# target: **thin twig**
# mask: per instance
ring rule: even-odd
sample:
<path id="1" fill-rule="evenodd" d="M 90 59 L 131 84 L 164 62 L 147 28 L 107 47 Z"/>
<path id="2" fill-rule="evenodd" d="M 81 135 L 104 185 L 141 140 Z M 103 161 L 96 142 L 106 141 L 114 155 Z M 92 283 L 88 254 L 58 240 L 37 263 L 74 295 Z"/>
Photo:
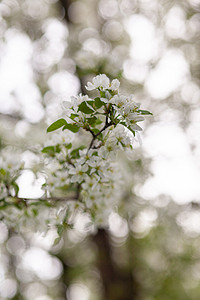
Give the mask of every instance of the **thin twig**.
<path id="1" fill-rule="evenodd" d="M 106 129 L 112 125 L 113 125 L 112 122 L 108 122 L 108 116 L 106 116 L 106 119 L 104 127 L 96 134 L 95 134 L 92 132 L 93 137 L 89 146 L 87 153 L 89 152 L 89 151 L 92 147 L 97 136 L 98 136 Z"/>
<path id="2" fill-rule="evenodd" d="M 78 200 L 78 199 L 77 195 L 72 195 L 74 196 L 57 197 L 41 198 L 32 198 L 16 197 L 12 197 L 18 200 L 20 202 L 35 201 L 49 201 L 47 202 L 52 201 L 65 201 Z"/>

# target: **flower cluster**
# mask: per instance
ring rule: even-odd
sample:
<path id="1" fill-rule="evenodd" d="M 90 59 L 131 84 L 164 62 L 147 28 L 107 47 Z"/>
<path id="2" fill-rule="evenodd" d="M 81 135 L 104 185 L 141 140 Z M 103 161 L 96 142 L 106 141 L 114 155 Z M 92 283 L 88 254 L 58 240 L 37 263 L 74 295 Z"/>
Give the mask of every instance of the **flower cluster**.
<path id="1" fill-rule="evenodd" d="M 19 189 L 16 180 L 18 178 L 23 167 L 23 162 L 21 162 L 19 158 L 20 154 L 16 151 L 14 152 L 13 150 L 9 148 L 4 148 L 0 153 L 0 200 L 4 200 L 6 197 L 13 196 L 17 195 Z"/>
<path id="2" fill-rule="evenodd" d="M 144 120 L 144 115 L 151 115 L 148 111 L 140 109 L 140 105 L 136 103 L 133 95 L 124 95 L 119 92 L 120 83 L 118 79 L 111 80 L 104 74 L 100 74 L 87 83 L 86 88 L 89 92 L 89 96 L 81 94 L 71 97 L 71 101 L 65 101 L 63 105 L 65 117 L 54 122 L 47 128 L 47 132 L 53 132 L 42 148 L 44 169 L 42 175 L 46 177 L 43 185 L 44 195 L 39 199 L 25 199 L 19 197 L 19 188 L 17 183 L 23 167 L 20 162 L 20 154 L 8 155 L 9 149 L 2 151 L 0 159 L 0 199 L 1 213 L 0 218 L 5 218 L 9 224 L 14 224 L 13 216 L 17 214 L 18 226 L 27 229 L 29 222 L 33 225 L 33 218 L 39 225 L 40 229 L 45 231 L 45 225 L 56 227 L 59 238 L 66 227 L 71 225 L 77 213 L 87 213 L 96 225 L 106 224 L 110 213 L 117 207 L 123 197 L 124 185 L 119 161 L 117 157 L 119 151 L 124 151 L 128 155 L 133 152 L 134 147 L 135 135 L 143 129 L 137 124 Z M 62 131 L 54 131 L 62 128 Z"/>
<path id="3" fill-rule="evenodd" d="M 54 196 L 59 193 L 59 189 L 65 195 L 71 195 L 75 192 L 75 200 L 83 205 L 96 222 L 105 222 L 102 217 L 105 213 L 109 214 L 120 199 L 122 188 L 122 180 L 120 176 L 119 166 L 116 162 L 116 156 L 119 150 L 132 151 L 133 147 L 133 142 L 135 134 L 143 129 L 137 123 L 144 120 L 143 115 L 148 115 L 152 113 L 140 109 L 140 105 L 135 102 L 133 95 L 126 96 L 119 93 L 120 82 L 116 79 L 110 81 L 108 77 L 103 73 L 93 78 L 92 82 L 88 82 L 86 88 L 89 92 L 94 90 L 98 92 L 97 97 L 91 98 L 87 95 L 80 94 L 76 97 L 72 96 L 70 102 L 65 101 L 63 104 L 66 115 L 66 119 L 59 119 L 48 127 L 47 132 L 51 132 L 60 128 L 64 131 L 67 130 L 70 134 L 75 135 L 82 136 L 84 132 L 90 133 L 91 137 L 88 146 L 84 144 L 77 145 L 70 139 L 65 139 L 53 145 L 48 145 L 41 151 L 49 157 L 48 165 L 52 166 L 48 171 L 49 175 L 44 186 L 44 188 L 49 196 Z"/>
<path id="4" fill-rule="evenodd" d="M 119 80 L 115 79 L 110 83 L 110 81 L 108 77 L 104 74 L 101 74 L 93 78 L 92 83 L 90 82 L 89 81 L 86 87 L 86 89 L 89 91 L 93 90 L 98 89 L 102 91 L 110 90 L 113 91 L 117 91 L 119 88 L 120 84 Z"/>

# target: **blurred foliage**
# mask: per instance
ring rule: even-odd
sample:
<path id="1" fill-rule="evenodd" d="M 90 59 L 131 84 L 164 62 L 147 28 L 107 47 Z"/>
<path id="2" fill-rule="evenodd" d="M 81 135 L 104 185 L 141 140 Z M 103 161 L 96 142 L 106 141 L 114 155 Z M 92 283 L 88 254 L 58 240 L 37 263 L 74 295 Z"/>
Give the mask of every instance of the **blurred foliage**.
<path id="1" fill-rule="evenodd" d="M 37 145 L 46 139 L 45 130 L 48 124 L 57 118 L 61 111 L 59 106 L 64 99 L 80 91 L 85 92 L 84 85 L 94 74 L 105 73 L 111 78 L 119 77 L 122 83 L 122 90 L 133 93 L 138 102 L 144 103 L 154 114 L 148 125 L 158 123 L 167 117 L 176 122 L 187 135 L 194 157 L 198 156 L 196 130 L 193 135 L 193 116 L 198 115 L 199 97 L 198 88 L 199 80 L 199 0 L 182 1 L 108 0 L 59 1 L 53 0 L 2 0 L 0 4 L 0 58 L 4 59 L 5 51 L 11 51 L 13 38 L 17 40 L 19 48 L 24 44 L 27 49 L 25 53 L 29 79 L 19 86 L 15 84 L 3 94 L 0 109 L 0 149 L 10 145 L 23 153 L 27 151 L 33 155 L 38 151 Z M 198 200 L 184 205 L 178 205 L 167 195 L 162 195 L 150 201 L 146 201 L 138 191 L 152 174 L 151 157 L 136 148 L 133 160 L 122 157 L 123 175 L 126 179 L 128 186 L 123 205 L 110 221 L 109 236 L 107 242 L 112 255 L 109 262 L 122 277 L 131 274 L 134 291 L 132 299 L 143 300 L 197 300 L 200 296 L 200 255 L 199 228 L 193 224 L 193 219 L 198 220 L 200 216 Z M 8 228 L 1 221 L 0 252 L 0 294 L 1 299 L 29 300 L 78 299 L 91 300 L 117 300 L 121 290 L 113 289 L 115 294 L 108 299 L 104 296 L 104 284 L 101 271 L 98 264 L 100 247 L 95 239 L 96 231 L 77 228 L 66 230 L 61 240 L 54 244 L 55 233 L 47 233 L 48 238 L 34 231 L 35 227 L 31 222 L 27 225 L 32 229 L 20 234 L 16 228 Z M 169 79 L 180 65 L 175 66 L 180 56 L 186 63 L 185 75 L 180 84 L 167 90 L 168 82 L 158 82 L 156 90 L 155 82 L 149 80 L 168 50 L 174 52 L 174 66 L 169 73 Z M 40 166 L 38 162 L 30 166 L 36 175 Z M 144 39 L 140 40 L 140 36 L 144 35 L 147 28 L 146 43 L 146 54 Z M 9 74 L 11 78 L 20 76 L 20 67 L 17 74 Z M 153 39 L 153 46 L 149 45 L 148 33 Z M 41 272 L 40 264 L 44 264 L 44 272 Z M 141 19 L 147 24 L 143 29 Z M 141 46 L 139 53 L 137 45 L 141 42 Z M 17 207 L 12 214 L 18 214 Z M 23 95 L 26 101 L 20 101 Z M 133 22 L 128 24 L 133 15 Z M 17 55 L 21 52 L 16 47 Z M 46 211 L 41 208 L 41 215 Z M 38 109 L 32 111 L 33 106 Z M 151 87 L 154 83 L 153 92 Z"/>

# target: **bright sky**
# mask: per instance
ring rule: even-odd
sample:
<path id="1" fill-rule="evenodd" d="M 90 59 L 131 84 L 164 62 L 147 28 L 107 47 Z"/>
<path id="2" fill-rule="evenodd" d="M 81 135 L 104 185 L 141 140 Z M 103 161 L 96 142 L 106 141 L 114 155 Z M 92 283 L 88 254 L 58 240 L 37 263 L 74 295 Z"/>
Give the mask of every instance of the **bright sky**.
<path id="1" fill-rule="evenodd" d="M 200 187 L 199 183 L 200 177 L 200 167 L 198 163 L 200 157 L 199 152 L 194 155 L 194 151 L 191 150 L 191 136 L 179 126 L 180 117 L 168 107 L 166 111 L 161 113 L 159 122 L 155 121 L 149 128 L 145 129 L 143 136 L 143 149 L 147 157 L 153 158 L 151 166 L 152 176 L 145 183 L 138 192 L 143 197 L 150 200 L 162 194 L 169 195 L 175 201 L 180 204 L 192 201 L 200 201 Z M 132 15 L 125 23 L 126 28 L 132 39 L 131 53 L 131 57 L 124 66 L 125 76 L 139 83 L 144 83 L 146 91 L 154 100 L 162 101 L 182 87 L 183 93 L 182 95 L 186 102 L 197 104 L 200 94 L 193 84 L 190 83 L 190 76 L 189 65 L 182 51 L 176 48 L 168 49 L 163 40 L 163 33 L 157 30 L 153 23 L 148 19 L 141 15 Z M 184 11 L 178 7 L 173 7 L 166 18 L 166 31 L 168 35 L 184 36 L 185 27 L 181 25 L 185 22 Z M 195 133 L 199 135 L 197 131 L 197 123 L 191 118 L 189 130 L 193 137 L 193 142 L 198 149 L 199 143 L 196 138 L 194 142 Z M 153 69 L 148 72 L 146 63 L 155 59 L 162 52 L 161 58 Z M 181 31 L 176 29 L 181 27 Z M 196 111 L 196 116 L 200 114 Z M 182 101 L 180 97 L 178 101 Z M 194 100 L 194 93 L 196 96 Z"/>
<path id="2" fill-rule="evenodd" d="M 199 182 L 200 176 L 200 169 L 198 164 L 189 144 L 188 138 L 184 131 L 176 124 L 163 121 L 151 126 L 147 131 L 143 139 L 143 148 L 147 157 L 153 157 L 154 159 L 151 165 L 151 169 L 153 176 L 148 179 L 140 190 L 140 194 L 146 199 L 154 199 L 161 194 L 165 194 L 171 196 L 173 200 L 180 204 L 192 201 L 200 201 L 200 186 Z"/>

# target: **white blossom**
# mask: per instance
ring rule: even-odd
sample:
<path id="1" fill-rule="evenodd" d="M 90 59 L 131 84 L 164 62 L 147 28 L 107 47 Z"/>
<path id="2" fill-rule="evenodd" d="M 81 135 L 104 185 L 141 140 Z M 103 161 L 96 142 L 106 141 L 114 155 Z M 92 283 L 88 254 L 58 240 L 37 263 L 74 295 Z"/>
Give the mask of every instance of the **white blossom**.
<path id="1" fill-rule="evenodd" d="M 76 112 L 78 111 L 78 107 L 83 101 L 87 101 L 92 100 L 87 96 L 89 95 L 82 95 L 81 93 L 77 96 L 73 96 L 71 97 L 71 101 L 63 101 L 63 104 L 64 108 L 68 109 L 72 109 Z"/>
<path id="2" fill-rule="evenodd" d="M 49 135 L 47 142 L 46 140 L 44 144 L 45 147 L 59 144 L 62 145 L 66 143 L 73 142 L 75 138 L 75 134 L 70 131 L 64 131 L 60 132 L 51 133 L 50 137 Z"/>
<path id="3" fill-rule="evenodd" d="M 82 184 L 82 188 L 87 191 L 91 189 L 92 190 L 96 189 L 95 188 L 99 189 L 99 186 L 97 186 L 100 179 L 100 177 L 96 174 L 93 173 L 90 177 L 89 175 Z"/>
<path id="4" fill-rule="evenodd" d="M 91 165 L 91 163 L 95 161 L 97 156 L 95 155 L 93 155 L 95 151 L 96 150 L 90 149 L 88 152 L 87 149 L 83 149 L 85 150 L 79 150 L 80 157 L 77 162 L 79 164 L 85 164 L 83 163 L 90 165 Z"/>
<path id="5" fill-rule="evenodd" d="M 92 83 L 90 82 L 87 83 L 86 89 L 90 91 L 96 89 L 101 88 L 99 89 L 104 90 L 109 89 L 110 83 L 110 81 L 108 77 L 104 74 L 100 74 L 93 78 Z"/>
<path id="6" fill-rule="evenodd" d="M 92 82 L 88 82 L 86 88 L 86 89 L 90 91 L 95 89 L 99 89 L 104 91 L 106 90 L 117 91 L 119 89 L 120 83 L 118 79 L 114 79 L 110 84 L 110 82 L 109 78 L 104 74 L 100 74 L 93 78 Z"/>
<path id="7" fill-rule="evenodd" d="M 81 94 L 71 97 L 71 101 L 64 101 L 63 103 L 65 118 L 68 118 L 67 123 L 77 124 L 71 129 L 82 128 L 78 133 L 71 132 L 70 126 L 63 127 L 64 131 L 60 130 L 49 135 L 49 140 L 45 143 L 45 147 L 50 147 L 45 151 L 45 157 L 43 161 L 44 169 L 46 176 L 46 181 L 43 187 L 46 197 L 54 196 L 59 189 L 59 195 L 65 192 L 68 193 L 68 187 L 70 187 L 70 195 L 75 189 L 75 196 L 79 195 L 78 201 L 70 201 L 59 209 L 55 206 L 51 211 L 40 209 L 37 218 L 41 218 L 42 213 L 46 222 L 41 223 L 39 227 L 43 228 L 47 223 L 51 223 L 55 227 L 63 222 L 68 208 L 70 211 L 70 217 L 71 222 L 79 205 L 82 211 L 87 210 L 94 218 L 96 224 L 103 225 L 107 223 L 109 215 L 119 203 L 123 190 L 123 182 L 120 168 L 116 157 L 120 150 L 126 151 L 127 156 L 133 152 L 133 142 L 137 139 L 133 136 L 139 137 L 138 132 L 143 131 L 138 123 L 144 120 L 142 113 L 145 114 L 140 108 L 133 95 L 123 95 L 119 93 L 120 82 L 116 79 L 111 81 L 105 74 L 100 74 L 93 78 L 92 82 L 88 82 L 86 88 L 89 91 L 97 89 L 99 96 L 93 100 L 86 95 Z M 0 158 L 0 165 L 11 177 L 11 181 L 21 168 L 20 159 L 11 154 L 9 162 L 7 158 L 7 153 L 4 153 Z M 8 191 L 4 183 L 0 182 L 0 192 L 3 197 L 7 197 Z M 19 214 L 19 224 L 23 223 L 23 214 Z M 32 210 L 27 209 L 27 214 L 33 214 Z M 87 131 L 87 135 L 82 135 L 83 131 Z M 77 185 L 79 189 L 77 194 L 76 192 Z M 27 221 L 22 225 L 25 226 Z"/>
<path id="8" fill-rule="evenodd" d="M 69 174 L 72 175 L 71 180 L 72 183 L 76 183 L 74 182 L 80 183 L 88 177 L 88 175 L 86 173 L 88 169 L 88 165 L 86 164 L 82 165 L 78 165 L 75 167 L 71 166 L 69 170 Z"/>
<path id="9" fill-rule="evenodd" d="M 120 83 L 118 79 L 113 79 L 115 80 L 112 80 L 110 88 L 112 91 L 115 91 L 119 89 Z"/>

